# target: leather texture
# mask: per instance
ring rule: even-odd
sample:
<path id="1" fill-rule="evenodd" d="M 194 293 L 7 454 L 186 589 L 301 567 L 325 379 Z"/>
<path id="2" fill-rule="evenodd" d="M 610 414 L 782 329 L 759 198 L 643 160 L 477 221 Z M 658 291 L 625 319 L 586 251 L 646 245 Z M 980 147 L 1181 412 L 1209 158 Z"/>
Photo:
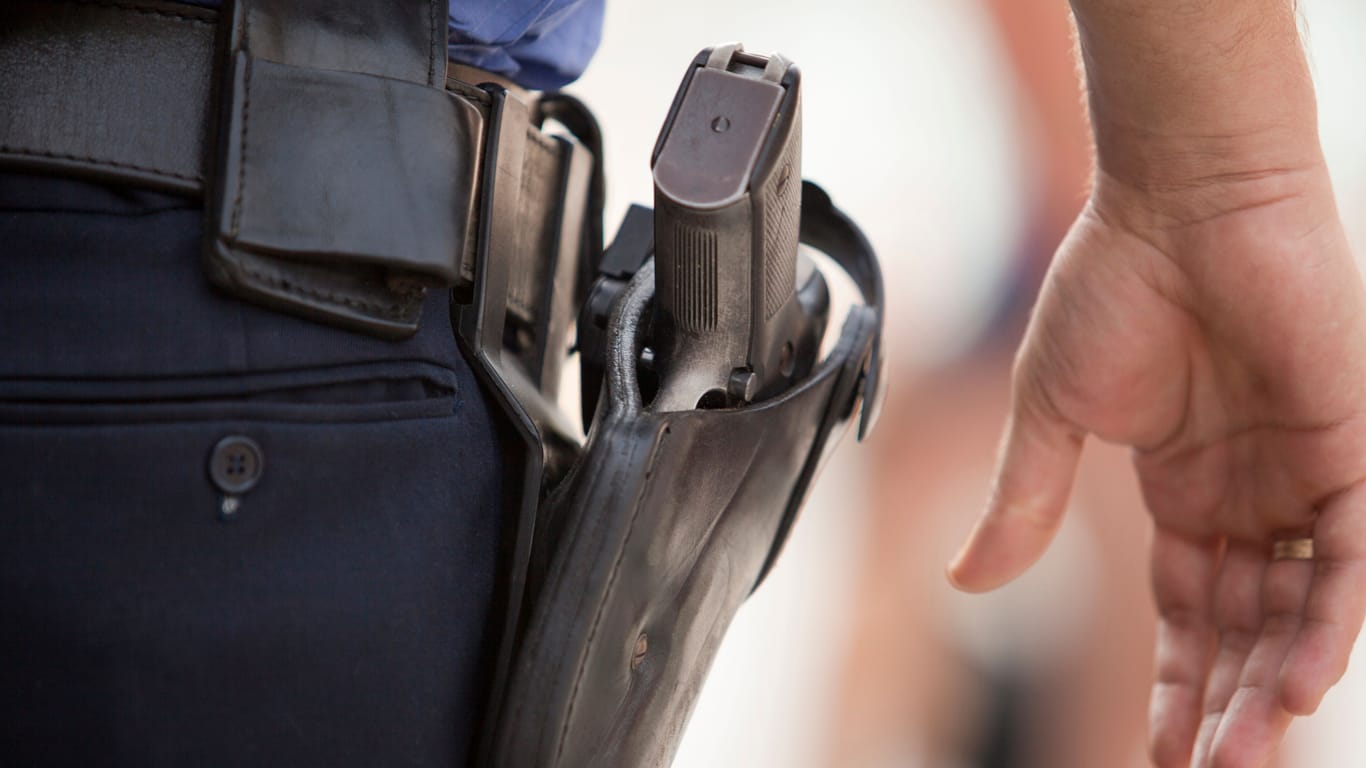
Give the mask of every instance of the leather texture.
<path id="1" fill-rule="evenodd" d="M 226 127 L 218 143 L 222 158 L 211 194 L 209 260 L 211 277 L 232 291 L 283 308 L 356 325 L 381 334 L 402 335 L 413 331 L 427 287 L 452 285 L 458 274 L 458 260 L 471 230 L 479 140 L 477 112 L 466 102 L 452 99 L 439 90 L 394 79 L 279 64 L 238 52 L 232 59 L 231 87 L 225 89 Z"/>
<path id="2" fill-rule="evenodd" d="M 427 288 L 452 284 L 471 226 L 478 135 L 470 113 L 433 86 L 445 78 L 443 7 L 431 0 L 378 3 L 367 0 L 230 0 L 225 3 L 217 132 L 211 151 L 216 161 L 208 204 L 207 250 L 210 277 L 233 293 L 282 309 L 384 335 L 401 336 L 414 332 Z"/>
<path id="3" fill-rule="evenodd" d="M 277 308 L 391 338 L 412 334 L 423 295 L 431 288 L 472 285 L 490 92 L 445 77 L 445 7 L 439 2 L 407 0 L 402 4 L 328 0 L 226 3 L 221 13 L 235 22 L 220 30 L 218 11 L 152 0 L 16 0 L 0 4 L 0 169 L 31 171 L 142 186 L 210 198 L 207 271 L 230 292 Z M 564 284 L 585 256 L 587 219 L 599 206 L 587 205 L 594 157 L 578 140 L 542 133 L 535 102 L 525 96 L 534 114 L 525 131 L 520 204 L 508 221 L 518 240 L 501 258 L 515 259 L 508 309 L 522 343 L 519 353 L 540 379 L 551 379 L 548 350 L 563 347 L 567 310 L 557 306 L 550 286 Z"/>
<path id="4" fill-rule="evenodd" d="M 0 167 L 14 170 L 48 172 L 197 194 L 204 183 L 204 144 L 207 131 L 216 13 L 175 3 L 137 2 L 43 2 L 11 0 L 0 4 Z"/>
<path id="5" fill-rule="evenodd" d="M 391 0 L 387 3 L 364 0 L 231 0 L 222 6 L 235 8 L 230 49 L 235 53 L 246 50 L 254 57 L 296 67 L 366 74 L 436 87 L 445 81 L 446 0 Z"/>
<path id="6" fill-rule="evenodd" d="M 878 398 L 877 366 L 881 325 L 881 276 L 869 244 L 818 187 L 807 184 L 803 190 L 802 239 L 819 245 L 853 277 L 867 304 L 851 308 L 834 349 L 802 383 L 774 398 L 742 409 L 657 412 L 642 397 L 635 363 L 646 340 L 654 280 L 652 262 L 640 271 L 616 305 L 610 322 L 606 394 L 583 454 L 568 478 L 554 491 L 542 515 L 529 590 L 530 610 L 512 668 L 492 753 L 479 763 L 508 768 L 527 766 L 668 766 L 717 648 L 737 609 L 762 578 L 776 556 L 817 471 L 840 435 L 859 418 L 861 401 Z"/>

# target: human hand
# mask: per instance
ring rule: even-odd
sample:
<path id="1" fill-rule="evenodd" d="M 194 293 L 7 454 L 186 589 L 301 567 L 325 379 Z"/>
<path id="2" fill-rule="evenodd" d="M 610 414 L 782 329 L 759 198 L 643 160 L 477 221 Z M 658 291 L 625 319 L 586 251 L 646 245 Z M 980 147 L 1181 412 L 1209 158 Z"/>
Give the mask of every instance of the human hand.
<path id="1" fill-rule="evenodd" d="M 1295 715 L 1310 714 L 1343 672 L 1366 611 L 1366 305 L 1322 162 L 1311 167 L 1223 176 L 1194 185 L 1139 191 L 1101 173 L 1090 203 L 1059 250 L 1016 363 L 1013 403 L 991 501 L 950 571 L 951 581 L 966 591 L 990 590 L 1017 576 L 1042 554 L 1060 523 L 1086 436 L 1134 447 L 1134 461 L 1155 529 L 1151 555 L 1152 579 L 1160 621 L 1150 720 L 1152 758 L 1159 767 L 1264 765 Z M 1273 541 L 1313 536 L 1314 560 L 1273 560 Z"/>

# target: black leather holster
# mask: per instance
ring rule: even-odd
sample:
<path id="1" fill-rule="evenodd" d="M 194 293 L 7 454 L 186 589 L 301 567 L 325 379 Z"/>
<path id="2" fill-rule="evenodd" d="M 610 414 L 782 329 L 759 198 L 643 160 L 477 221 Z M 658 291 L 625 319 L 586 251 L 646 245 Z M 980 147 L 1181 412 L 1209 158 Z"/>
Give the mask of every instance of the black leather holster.
<path id="1" fill-rule="evenodd" d="M 502 766 L 668 766 L 716 651 L 736 611 L 772 566 L 820 467 L 847 428 L 857 425 L 860 437 L 874 424 L 881 399 L 880 352 L 882 285 L 876 258 L 863 235 L 818 186 L 806 183 L 802 199 L 801 241 L 826 253 L 852 277 L 865 303 L 849 309 L 834 347 L 800 384 L 769 400 L 738 409 L 657 412 L 643 396 L 638 368 L 641 350 L 647 343 L 655 271 L 647 262 L 613 304 L 607 335 L 604 392 L 585 447 L 569 476 L 552 489 L 540 511 L 528 598 L 490 747 L 482 764 Z"/>

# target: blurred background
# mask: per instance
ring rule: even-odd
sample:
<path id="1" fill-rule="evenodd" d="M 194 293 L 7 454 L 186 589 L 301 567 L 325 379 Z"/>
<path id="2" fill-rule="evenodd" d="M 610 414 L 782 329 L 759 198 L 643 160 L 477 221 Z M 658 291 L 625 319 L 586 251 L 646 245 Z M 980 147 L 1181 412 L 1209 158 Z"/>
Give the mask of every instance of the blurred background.
<path id="1" fill-rule="evenodd" d="M 1008 404 L 1010 362 L 1038 285 L 1054 249 L 1085 199 L 1089 146 L 1065 0 L 690 0 L 610 2 L 602 47 L 587 75 L 571 89 L 596 109 L 608 137 L 609 233 L 631 201 L 650 202 L 649 153 L 685 66 L 706 45 L 738 39 L 754 52 L 782 51 L 802 66 L 804 81 L 804 175 L 823 184 L 866 230 L 880 254 L 888 285 L 891 392 L 878 430 L 867 445 L 846 444 L 827 468 L 776 572 L 741 612 L 721 650 L 676 762 L 676 767 L 885 768 L 1124 768 L 1147 765 L 1144 743 L 1154 619 L 1146 581 L 1147 524 L 1125 450 L 1090 443 L 1062 534 L 1043 562 L 1021 581 L 989 597 L 969 597 L 950 590 L 942 572 L 984 501 L 996 443 Z M 1322 133 L 1347 224 L 1358 253 L 1366 253 L 1366 93 L 1358 81 L 1366 66 L 1366 6 L 1358 0 L 1299 0 L 1320 95 Z M 1295 725 L 1279 766 L 1360 767 L 1366 697 L 1365 654 L 1313 719 Z"/>

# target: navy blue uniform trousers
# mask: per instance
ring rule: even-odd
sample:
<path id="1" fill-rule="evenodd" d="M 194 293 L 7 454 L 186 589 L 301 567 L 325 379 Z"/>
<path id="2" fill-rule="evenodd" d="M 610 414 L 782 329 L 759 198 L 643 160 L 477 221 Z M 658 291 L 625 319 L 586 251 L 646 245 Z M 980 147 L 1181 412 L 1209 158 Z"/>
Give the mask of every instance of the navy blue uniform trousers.
<path id="1" fill-rule="evenodd" d="M 196 201 L 169 195 L 36 176 L 0 175 L 0 765 L 255 766 L 447 766 L 461 763 L 474 737 L 497 548 L 502 468 L 491 411 L 453 340 L 445 296 L 434 292 L 416 337 L 391 343 L 296 318 L 232 299 L 211 287 L 201 269 L 201 209 Z M 235 435 L 259 445 L 259 481 L 227 506 L 208 464 L 215 444 Z"/>

